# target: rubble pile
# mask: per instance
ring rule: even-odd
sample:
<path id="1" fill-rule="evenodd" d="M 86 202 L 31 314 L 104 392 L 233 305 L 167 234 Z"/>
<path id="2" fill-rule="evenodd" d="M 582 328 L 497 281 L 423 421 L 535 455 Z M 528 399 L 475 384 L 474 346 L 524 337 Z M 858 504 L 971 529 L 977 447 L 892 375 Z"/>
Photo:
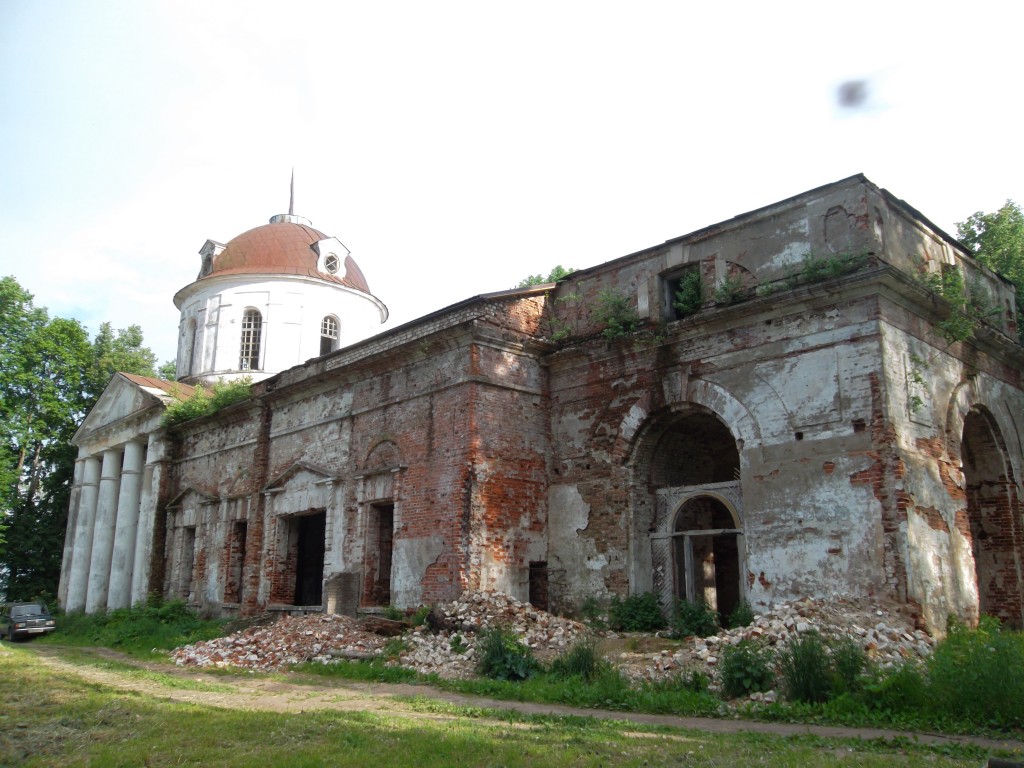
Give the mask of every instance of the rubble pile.
<path id="1" fill-rule="evenodd" d="M 474 591 L 464 593 L 457 601 L 434 608 L 434 616 L 441 626 L 437 634 L 418 629 L 405 637 L 410 649 L 399 657 L 399 664 L 425 674 L 437 674 L 442 677 L 467 677 L 473 672 L 476 635 L 480 630 L 500 626 L 510 629 L 542 661 L 548 661 L 563 652 L 589 630 L 581 623 L 553 615 L 501 593 Z"/>
<path id="2" fill-rule="evenodd" d="M 746 639 L 753 640 L 782 651 L 792 639 L 805 632 L 816 631 L 826 640 L 844 637 L 852 638 L 860 644 L 870 659 L 884 666 L 889 666 L 911 659 L 921 659 L 931 654 L 933 640 L 927 633 L 915 628 L 914 619 L 900 610 L 899 606 L 884 606 L 870 601 L 838 598 L 827 602 L 809 599 L 776 605 L 768 612 L 758 615 L 750 625 L 730 630 L 705 638 L 689 638 L 676 650 L 663 650 L 656 653 L 622 653 L 613 660 L 627 676 L 634 680 L 658 680 L 692 670 L 706 672 L 714 682 L 715 669 L 723 649 Z"/>
<path id="3" fill-rule="evenodd" d="M 350 617 L 326 614 L 315 614 L 303 616 L 287 616 L 272 624 L 261 626 L 254 626 L 227 636 L 174 649 L 171 659 L 180 666 L 220 667 L 231 666 L 262 671 L 276 670 L 292 665 L 309 661 L 328 663 L 335 659 L 330 652 L 357 655 L 376 655 L 389 639 L 362 629 L 357 620 Z"/>
<path id="4" fill-rule="evenodd" d="M 807 599 L 775 606 L 745 627 L 723 631 L 714 636 L 677 641 L 609 632 L 599 632 L 600 647 L 623 674 L 635 681 L 659 681 L 692 671 L 704 672 L 716 685 L 716 668 L 724 648 L 750 638 L 781 651 L 797 635 L 815 630 L 825 638 L 850 637 L 860 643 L 871 659 L 885 666 L 930 655 L 933 639 L 914 627 L 914 620 L 897 606 L 883 606 L 874 602 L 843 599 L 821 601 Z M 471 677 L 475 666 L 475 645 L 480 630 L 502 625 L 513 633 L 545 663 L 568 649 L 576 640 L 592 631 L 581 623 L 553 615 L 499 593 L 469 591 L 452 603 L 436 606 L 431 613 L 432 628 L 418 627 L 400 637 L 405 649 L 388 663 L 447 678 Z M 232 666 L 267 672 L 303 662 L 336 663 L 343 660 L 379 657 L 390 638 L 374 633 L 359 620 L 343 616 L 318 614 L 284 618 L 271 625 L 251 627 L 228 636 L 176 649 L 171 658 L 180 666 Z"/>

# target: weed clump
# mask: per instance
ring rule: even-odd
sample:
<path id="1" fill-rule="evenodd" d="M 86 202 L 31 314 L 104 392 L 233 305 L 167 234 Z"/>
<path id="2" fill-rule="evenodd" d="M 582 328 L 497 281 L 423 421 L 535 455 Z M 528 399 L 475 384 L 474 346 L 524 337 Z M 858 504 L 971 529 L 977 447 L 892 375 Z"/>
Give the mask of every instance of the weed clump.
<path id="1" fill-rule="evenodd" d="M 796 637 L 780 656 L 780 666 L 787 698 L 791 701 L 809 703 L 822 703 L 829 699 L 833 689 L 831 662 L 825 645 L 818 633 L 812 631 Z"/>
<path id="2" fill-rule="evenodd" d="M 693 601 L 681 600 L 676 603 L 671 630 L 671 636 L 675 638 L 681 638 L 689 636 L 706 637 L 716 634 L 720 630 L 719 613 L 702 600 Z"/>
<path id="3" fill-rule="evenodd" d="M 722 652 L 719 669 L 724 693 L 727 697 L 734 698 L 747 695 L 754 692 L 770 690 L 775 683 L 775 674 L 773 669 L 774 655 L 771 650 L 748 639 L 744 639 L 735 645 L 727 646 Z"/>
<path id="4" fill-rule="evenodd" d="M 478 673 L 491 679 L 511 681 L 525 680 L 533 676 L 541 667 L 528 647 L 518 640 L 514 632 L 504 627 L 496 626 L 480 632 L 476 644 L 478 656 L 477 669 Z"/>
<path id="5" fill-rule="evenodd" d="M 588 636 L 579 640 L 564 653 L 553 660 L 548 670 L 551 675 L 558 679 L 566 679 L 572 677 L 576 677 L 588 683 L 593 681 L 612 670 L 612 665 L 598 653 L 596 639 Z"/>
<path id="6" fill-rule="evenodd" d="M 648 632 L 654 631 L 665 628 L 666 623 L 658 597 L 652 592 L 627 596 L 624 600 L 614 595 L 608 610 L 608 626 L 615 631 Z"/>

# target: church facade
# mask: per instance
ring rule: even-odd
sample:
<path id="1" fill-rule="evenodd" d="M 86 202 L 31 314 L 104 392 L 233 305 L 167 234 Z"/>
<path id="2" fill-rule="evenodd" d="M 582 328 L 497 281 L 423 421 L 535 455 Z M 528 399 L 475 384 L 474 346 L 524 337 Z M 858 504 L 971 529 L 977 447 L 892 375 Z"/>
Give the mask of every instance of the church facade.
<path id="1" fill-rule="evenodd" d="M 387 315 L 343 245 L 288 213 L 227 243 L 204 245 L 199 278 L 175 297 L 182 316 L 177 378 L 173 383 L 118 374 L 82 426 L 60 591 L 63 608 L 88 612 L 132 604 L 154 593 L 220 615 L 319 610 L 351 613 L 391 605 L 405 609 L 452 599 L 466 589 L 494 589 L 561 613 L 577 611 L 586 599 L 655 591 L 667 606 L 677 599 L 704 600 L 726 614 L 743 600 L 757 606 L 806 596 L 875 597 L 905 603 L 929 629 L 941 631 L 949 614 L 971 620 L 984 611 L 1021 625 L 1024 545 L 1021 500 L 1024 350 L 1016 343 L 1014 289 L 910 206 L 856 175 L 545 285 L 480 295 L 374 336 L 366 330 Z M 211 415 L 168 428 L 160 424 L 166 404 L 201 382 L 251 374 L 252 397 Z"/>

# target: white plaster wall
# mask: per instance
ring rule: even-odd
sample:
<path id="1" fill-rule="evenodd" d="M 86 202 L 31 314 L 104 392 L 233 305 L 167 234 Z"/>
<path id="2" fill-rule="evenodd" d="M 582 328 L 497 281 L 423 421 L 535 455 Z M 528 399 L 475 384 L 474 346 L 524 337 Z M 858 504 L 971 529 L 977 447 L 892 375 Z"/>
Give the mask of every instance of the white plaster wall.
<path id="1" fill-rule="evenodd" d="M 321 322 L 326 315 L 333 315 L 340 321 L 338 348 L 360 341 L 375 333 L 387 316 L 387 309 L 373 297 L 326 281 L 295 276 L 241 276 L 237 278 L 215 277 L 193 285 L 193 291 L 182 301 L 177 363 L 177 378 L 187 377 L 189 368 L 190 321 L 196 321 L 195 347 L 191 353 L 197 364 L 192 375 L 212 378 L 251 375 L 254 380 L 261 380 L 320 355 Z M 259 310 L 263 318 L 261 371 L 240 372 L 238 368 L 242 316 L 247 307 Z"/>

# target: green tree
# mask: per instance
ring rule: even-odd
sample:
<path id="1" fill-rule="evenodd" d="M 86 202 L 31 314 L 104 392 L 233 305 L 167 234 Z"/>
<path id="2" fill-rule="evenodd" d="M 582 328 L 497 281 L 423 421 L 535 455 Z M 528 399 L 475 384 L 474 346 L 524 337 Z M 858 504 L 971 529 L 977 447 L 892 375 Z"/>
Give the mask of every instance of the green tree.
<path id="1" fill-rule="evenodd" d="M 976 212 L 965 221 L 957 223 L 957 234 L 962 243 L 972 250 L 979 262 L 1013 282 L 1017 292 L 1017 325 L 1019 338 L 1024 344 L 1024 214 L 1019 205 L 1008 199 L 1002 208 L 993 213 Z"/>
<path id="2" fill-rule="evenodd" d="M 156 355 L 148 348 L 143 346 L 142 330 L 137 324 L 114 332 L 109 322 L 103 322 L 100 327 L 92 344 L 92 357 L 88 372 L 88 391 L 94 398 L 99 396 L 115 372 L 126 372 L 149 376 L 155 376 Z"/>
<path id="3" fill-rule="evenodd" d="M 0 328 L 4 328 L 0 349 L 0 523 L 4 540 L 0 547 L 0 593 L 6 592 L 8 599 L 54 598 L 59 577 L 75 452 L 70 442 L 84 414 L 93 406 L 115 369 L 152 376 L 154 354 L 142 345 L 142 335 L 137 326 L 116 333 L 105 323 L 91 344 L 86 329 L 76 320 L 50 317 L 45 309 L 33 306 L 33 297 L 11 277 L 0 279 Z"/>
<path id="4" fill-rule="evenodd" d="M 157 374 L 160 378 L 170 381 L 176 381 L 176 362 L 173 360 L 167 360 L 158 367 Z"/>
<path id="5" fill-rule="evenodd" d="M 560 265 L 556 265 L 549 273 L 546 279 L 542 274 L 529 275 L 518 283 L 516 288 L 523 288 L 546 283 L 553 283 L 558 281 L 577 270 L 573 268 L 565 268 Z"/>

